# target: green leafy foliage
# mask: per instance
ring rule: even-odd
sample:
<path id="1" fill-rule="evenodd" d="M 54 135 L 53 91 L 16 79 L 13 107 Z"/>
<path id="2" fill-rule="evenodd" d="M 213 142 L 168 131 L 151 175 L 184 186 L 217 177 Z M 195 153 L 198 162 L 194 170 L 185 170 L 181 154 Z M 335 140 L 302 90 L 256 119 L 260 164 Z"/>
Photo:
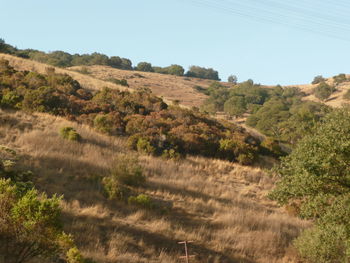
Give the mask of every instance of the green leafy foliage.
<path id="1" fill-rule="evenodd" d="M 247 111 L 247 104 L 244 96 L 232 96 L 231 98 L 227 100 L 224 104 L 224 112 L 232 116 L 240 116 Z"/>
<path id="2" fill-rule="evenodd" d="M 339 74 L 338 75 L 333 77 L 335 83 L 338 85 L 344 82 L 349 81 L 349 78 L 343 73 Z"/>
<path id="3" fill-rule="evenodd" d="M 140 62 L 135 69 L 135 70 L 139 71 L 148 72 L 154 72 L 154 70 L 151 63 L 145 62 Z"/>
<path id="4" fill-rule="evenodd" d="M 208 79 L 216 80 L 220 80 L 218 73 L 218 72 L 211 68 L 207 68 L 196 66 L 191 66 L 186 74 L 186 76 L 191 77 L 201 78 Z"/>
<path id="5" fill-rule="evenodd" d="M 331 94 L 335 91 L 335 88 L 332 86 L 324 82 L 323 82 L 319 84 L 314 90 L 315 97 L 323 101 L 329 98 Z"/>
<path id="6" fill-rule="evenodd" d="M 231 75 L 229 76 L 227 81 L 230 83 L 235 84 L 233 85 L 237 84 L 237 79 L 238 81 L 237 76 L 233 75 Z"/>
<path id="7" fill-rule="evenodd" d="M 5 255 L 5 262 L 25 262 L 38 257 L 48 258 L 62 255 L 73 243 L 70 237 L 62 231 L 62 224 L 60 218 L 61 211 L 59 207 L 60 197 L 54 196 L 50 198 L 34 189 L 25 190 L 16 184 L 12 183 L 10 179 L 0 179 L 0 254 Z"/>
<path id="8" fill-rule="evenodd" d="M 129 85 L 126 79 L 121 79 L 121 80 L 113 78 L 111 78 L 107 80 L 118 85 L 129 87 Z"/>
<path id="9" fill-rule="evenodd" d="M 81 140 L 81 136 L 80 135 L 74 128 L 70 127 L 62 127 L 60 130 L 60 134 L 62 138 L 73 141 L 79 141 Z"/>
<path id="10" fill-rule="evenodd" d="M 153 67 L 154 72 L 163 74 L 167 74 L 179 76 L 183 76 L 185 71 L 183 67 L 179 65 L 173 64 L 173 65 L 166 67 Z"/>
<path id="11" fill-rule="evenodd" d="M 116 160 L 111 170 L 109 175 L 103 178 L 103 183 L 105 190 L 107 194 L 110 199 L 114 199 L 114 198 L 122 200 L 126 198 L 130 191 L 129 187 L 137 187 L 141 186 L 145 183 L 146 179 L 143 174 L 142 167 L 139 165 L 137 157 L 133 156 L 125 155 L 120 155 Z"/>
<path id="12" fill-rule="evenodd" d="M 137 195 L 139 196 L 130 196 L 128 199 L 128 203 L 132 205 L 133 205 L 146 209 L 151 209 L 155 208 L 155 205 L 152 200 L 148 195 L 142 194 Z"/>
<path id="13" fill-rule="evenodd" d="M 291 154 L 283 159 L 276 172 L 280 177 L 280 181 L 269 196 L 283 205 L 296 204 L 301 217 L 317 220 L 315 226 L 302 234 L 295 244 L 302 256 L 313 262 L 347 262 L 349 257 L 350 227 L 349 213 L 350 209 L 350 161 L 349 157 L 350 149 L 350 109 L 338 109 L 328 114 L 317 126 L 310 135 L 304 137 Z"/>
<path id="14" fill-rule="evenodd" d="M 227 151 L 225 155 L 219 148 L 219 140 L 228 139 L 235 141 L 243 147 L 250 151 L 257 152 L 259 145 L 248 133 L 234 125 L 212 119 L 199 111 L 184 109 L 177 106 L 170 107 L 159 98 L 154 96 L 147 90 L 137 90 L 133 93 L 126 91 L 113 90 L 105 88 L 93 94 L 81 88 L 80 84 L 67 75 L 57 74 L 53 71 L 48 71 L 46 75 L 29 72 L 17 72 L 5 62 L 0 60 L 0 95 L 1 107 L 10 107 L 32 111 L 46 112 L 61 116 L 92 126 L 99 131 L 111 135 L 119 135 L 128 136 L 130 148 L 148 154 L 159 156 L 168 156 L 175 159 L 180 155 L 192 154 L 223 158 L 237 161 L 238 156 L 232 151 Z M 209 89 L 212 94 L 218 94 L 218 101 L 223 93 L 228 94 L 229 90 L 215 81 Z M 71 134 L 71 139 L 76 139 L 80 137 L 72 131 L 65 131 Z M 215 105 L 220 104 L 214 100 Z"/>
<path id="15" fill-rule="evenodd" d="M 326 81 L 326 79 L 321 75 L 317 75 L 319 76 L 315 76 L 312 82 L 312 84 L 319 84 Z"/>

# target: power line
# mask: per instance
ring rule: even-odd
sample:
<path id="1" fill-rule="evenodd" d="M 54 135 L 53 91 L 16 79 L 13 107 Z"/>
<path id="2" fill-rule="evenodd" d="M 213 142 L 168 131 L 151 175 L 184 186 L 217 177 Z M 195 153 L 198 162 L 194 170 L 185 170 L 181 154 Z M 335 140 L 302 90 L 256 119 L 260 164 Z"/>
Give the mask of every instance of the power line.
<path id="1" fill-rule="evenodd" d="M 246 0 L 243 5 L 242 1 L 237 2 L 233 0 L 229 1 L 219 0 L 189 0 L 193 3 L 199 6 L 204 6 L 216 9 L 229 14 L 234 14 L 250 20 L 295 28 L 301 30 L 347 41 L 350 41 L 350 38 L 346 37 L 350 34 L 350 22 L 343 19 L 334 19 L 333 15 L 330 14 L 324 15 L 308 9 L 304 6 L 300 7 L 294 5 L 296 4 L 282 4 L 272 0 L 259 0 L 259 4 L 252 3 L 252 1 L 256 3 L 256 0 Z"/>

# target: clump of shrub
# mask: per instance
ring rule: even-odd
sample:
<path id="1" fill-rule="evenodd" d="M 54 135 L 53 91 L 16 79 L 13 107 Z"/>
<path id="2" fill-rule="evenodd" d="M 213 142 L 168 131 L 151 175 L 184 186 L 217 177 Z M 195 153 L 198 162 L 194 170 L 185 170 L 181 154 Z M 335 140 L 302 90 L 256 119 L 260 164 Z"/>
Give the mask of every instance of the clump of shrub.
<path id="1" fill-rule="evenodd" d="M 270 154 L 277 157 L 285 155 L 285 154 L 282 149 L 278 141 L 271 138 L 266 138 L 261 144 L 262 149 L 266 150 Z"/>
<path id="2" fill-rule="evenodd" d="M 162 157 L 168 159 L 175 160 L 175 161 L 180 159 L 181 158 L 181 154 L 179 153 L 174 149 L 165 149 L 162 154 Z"/>
<path id="3" fill-rule="evenodd" d="M 104 188 L 107 194 L 110 199 L 116 198 L 117 199 L 124 199 L 128 194 L 130 190 L 129 187 L 137 187 L 141 186 L 145 183 L 146 179 L 143 174 L 142 167 L 139 165 L 138 160 L 135 156 L 125 155 L 120 155 L 116 160 L 110 171 L 109 175 L 103 178 L 103 182 Z"/>
<path id="4" fill-rule="evenodd" d="M 230 139 L 256 147 L 256 141 L 248 140 L 249 134 L 235 125 L 212 119 L 200 112 L 173 106 L 169 106 L 160 98 L 153 96 L 148 90 L 137 90 L 133 92 L 114 90 L 105 88 L 95 94 L 83 89 L 80 84 L 69 76 L 52 72 L 47 75 L 25 71 L 21 72 L 15 70 L 4 60 L 0 60 L 0 83 L 7 88 L 0 89 L 0 100 L 4 106 L 33 111 L 47 112 L 92 126 L 101 132 L 111 135 L 119 135 L 128 136 L 131 148 L 140 152 L 160 156 L 169 156 L 169 158 L 177 158 L 178 154 L 183 156 L 187 154 L 200 155 L 236 160 L 231 152 L 227 152 L 227 155 L 219 154 L 219 139 Z M 212 100 L 214 108 L 224 100 L 230 91 L 215 81 L 209 88 L 213 95 L 222 92 L 224 99 Z M 74 140 L 79 138 L 76 134 L 69 137 Z M 251 95 L 246 101 L 252 101 Z M 168 149 L 176 149 L 176 153 L 172 151 Z"/>
<path id="5" fill-rule="evenodd" d="M 149 141 L 150 140 L 148 140 L 144 138 L 139 138 L 137 142 L 136 147 L 137 151 L 140 152 L 147 154 L 153 155 L 155 153 L 156 149 L 157 148 L 153 147 Z"/>
<path id="6" fill-rule="evenodd" d="M 336 89 L 332 86 L 327 84 L 328 83 L 323 82 L 319 84 L 314 90 L 315 97 L 323 101 L 329 98 L 331 95 L 335 90 Z"/>
<path id="7" fill-rule="evenodd" d="M 191 66 L 186 74 L 187 77 L 191 77 L 202 78 L 207 79 L 220 80 L 218 72 L 211 68 L 207 68 L 196 66 Z"/>
<path id="8" fill-rule="evenodd" d="M 121 80 L 113 78 L 111 78 L 107 80 L 118 85 L 129 87 L 129 85 L 126 79 L 121 79 Z"/>
<path id="9" fill-rule="evenodd" d="M 312 82 L 312 84 L 318 84 L 326 81 L 326 79 L 321 75 L 317 75 L 319 76 L 315 76 Z"/>
<path id="10" fill-rule="evenodd" d="M 94 120 L 94 127 L 99 131 L 103 133 L 110 134 L 113 128 L 113 124 L 111 120 L 109 119 L 107 114 L 100 114 L 96 116 Z"/>
<path id="11" fill-rule="evenodd" d="M 340 84 L 349 80 L 345 74 L 343 73 L 339 74 L 338 75 L 333 77 L 334 82 L 338 85 L 339 84 Z"/>
<path id="12" fill-rule="evenodd" d="M 156 205 L 155 204 L 149 196 L 145 194 L 140 194 L 136 196 L 130 196 L 128 199 L 128 204 L 133 205 L 144 208 L 145 209 L 154 209 Z"/>
<path id="13" fill-rule="evenodd" d="M 72 141 L 79 141 L 81 140 L 81 136 L 74 128 L 70 127 L 62 127 L 60 130 L 60 134 L 62 138 Z"/>
<path id="14" fill-rule="evenodd" d="M 248 165 L 253 163 L 257 156 L 256 152 L 254 148 L 249 146 L 248 144 L 242 143 L 232 139 L 222 139 L 219 141 L 220 145 L 220 149 L 221 153 L 227 156 L 231 154 L 232 157 L 233 155 L 234 160 L 238 161 L 240 164 L 244 165 Z"/>

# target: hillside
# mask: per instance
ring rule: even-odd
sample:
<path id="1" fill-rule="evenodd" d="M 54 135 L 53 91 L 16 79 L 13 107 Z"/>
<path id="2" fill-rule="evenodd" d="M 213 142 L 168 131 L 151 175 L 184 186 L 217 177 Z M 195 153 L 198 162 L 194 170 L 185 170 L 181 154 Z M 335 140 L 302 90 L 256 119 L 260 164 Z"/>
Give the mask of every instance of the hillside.
<path id="1" fill-rule="evenodd" d="M 146 156 L 138 156 L 147 179 L 147 184 L 134 190 L 148 195 L 168 208 L 166 213 L 134 207 L 119 201 L 110 201 L 101 193 L 101 180 L 109 171 L 119 154 L 124 153 L 131 154 L 126 149 L 124 139 L 102 135 L 88 127 L 45 114 L 27 114 L 17 111 L 0 111 L 0 144 L 11 148 L 17 151 L 22 168 L 33 170 L 35 174 L 34 181 L 38 188 L 50 194 L 56 193 L 65 195 L 62 202 L 65 229 L 74 235 L 77 245 L 84 255 L 98 262 L 178 262 L 177 257 L 181 255 L 183 249 L 176 241 L 189 240 L 195 241 L 190 247 L 190 252 L 196 255 L 196 260 L 191 262 L 242 262 L 277 263 L 296 262 L 294 251 L 289 248 L 291 242 L 308 223 L 287 215 L 265 196 L 273 185 L 273 181 L 261 169 L 242 166 L 228 162 L 191 156 L 178 162 Z M 74 127 L 82 137 L 81 143 L 64 140 L 59 134 L 59 129 L 66 126 Z"/>
<path id="2" fill-rule="evenodd" d="M 109 82 L 104 81 L 76 72 L 68 70 L 63 68 L 53 67 L 49 65 L 37 62 L 32 60 L 20 58 L 15 56 L 0 53 L 0 59 L 4 59 L 9 61 L 10 65 L 17 70 L 22 71 L 26 70 L 28 71 L 32 71 L 40 73 L 45 74 L 48 67 L 54 68 L 56 73 L 67 74 L 76 80 L 86 89 L 93 91 L 99 90 L 103 87 L 108 87 L 108 88 L 124 90 L 128 90 L 126 87 Z"/>
<path id="3" fill-rule="evenodd" d="M 107 80 L 112 78 L 117 79 L 126 79 L 130 87 L 134 89 L 139 88 L 150 88 L 155 95 L 160 96 L 170 101 L 178 100 L 181 104 L 189 107 L 196 106 L 200 106 L 207 97 L 207 96 L 199 92 L 195 88 L 195 86 L 199 86 L 203 88 L 206 88 L 215 81 L 206 79 L 183 77 L 157 73 L 121 70 L 106 66 L 79 66 L 77 67 L 68 68 L 71 70 L 77 70 L 86 69 L 92 77 L 103 80 Z"/>
<path id="4" fill-rule="evenodd" d="M 91 90 L 99 90 L 105 87 L 116 89 L 133 91 L 138 88 L 147 88 L 151 89 L 154 95 L 162 97 L 165 101 L 170 103 L 173 101 L 179 100 L 180 104 L 189 107 L 201 105 L 207 96 L 197 91 L 194 87 L 199 86 L 206 88 L 214 81 L 205 79 L 181 77 L 170 75 L 154 73 L 123 70 L 121 70 L 105 66 L 92 66 L 88 67 L 84 66 L 84 67 L 60 68 L 54 67 L 57 73 L 64 73 L 69 75 L 78 81 L 85 88 Z M 12 66 L 17 70 L 29 70 L 41 73 L 45 73 L 47 67 L 52 67 L 48 65 L 31 60 L 25 59 L 10 55 L 0 53 L 0 57 L 9 61 L 11 66 Z M 126 79 L 130 87 L 130 88 L 107 81 L 112 78 L 119 79 Z M 77 72 L 83 68 L 86 68 L 90 74 L 84 74 Z"/>
<path id="5" fill-rule="evenodd" d="M 346 91 L 350 89 L 350 81 L 346 81 L 337 85 L 336 84 L 336 89 L 334 93 L 332 93 L 330 97 L 326 100 L 323 102 L 316 98 L 314 94 L 314 90 L 317 85 L 318 84 L 307 84 L 301 85 L 285 86 L 288 87 L 297 87 L 301 89 L 301 91 L 305 92 L 306 96 L 303 100 L 308 100 L 317 102 L 321 102 L 329 106 L 338 108 L 342 106 L 343 104 L 347 104 L 350 102 L 343 98 L 343 96 L 346 92 Z M 333 78 L 329 78 L 325 81 L 330 85 L 335 85 L 334 79 Z M 349 77 L 349 75 L 346 76 Z"/>
<path id="6" fill-rule="evenodd" d="M 57 73 L 66 73 L 81 83 L 82 86 L 90 90 L 99 90 L 103 87 L 107 87 L 115 89 L 126 90 L 132 91 L 138 88 L 148 88 L 152 91 L 154 95 L 162 97 L 166 102 L 170 103 L 174 101 L 179 101 L 182 106 L 189 107 L 200 107 L 208 96 L 197 90 L 196 86 L 206 89 L 215 81 L 203 79 L 183 77 L 157 73 L 122 70 L 106 66 L 97 66 L 79 66 L 68 68 L 60 68 L 54 67 Z M 18 70 L 29 70 L 36 71 L 40 73 L 45 73 L 47 67 L 53 67 L 31 60 L 25 59 L 10 55 L 0 53 L 0 57 L 10 61 L 10 64 Z M 342 97 L 350 87 L 350 80 L 337 85 L 335 92 L 323 103 L 332 107 L 340 107 L 345 103 L 349 103 Z M 284 88 L 293 87 L 298 87 L 307 95 L 302 99 L 318 102 L 322 102 L 314 96 L 313 91 L 317 85 L 309 84 L 284 86 Z M 130 88 L 116 84 L 110 81 L 112 79 L 126 79 Z M 333 78 L 329 78 L 325 81 L 329 84 L 334 84 Z M 230 83 L 220 82 L 222 86 L 230 87 Z M 273 86 L 262 86 L 268 88 L 273 88 Z M 81 73 L 82 69 L 85 74 Z"/>

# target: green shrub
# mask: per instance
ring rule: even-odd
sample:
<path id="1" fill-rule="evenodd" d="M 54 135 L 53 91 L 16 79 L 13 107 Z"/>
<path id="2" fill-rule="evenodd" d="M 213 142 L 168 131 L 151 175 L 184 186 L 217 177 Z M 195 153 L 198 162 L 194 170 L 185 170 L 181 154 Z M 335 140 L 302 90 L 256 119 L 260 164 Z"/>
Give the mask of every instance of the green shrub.
<path id="1" fill-rule="evenodd" d="M 310 262 L 319 263 L 333 263 L 337 262 L 342 263 L 348 263 L 350 248 L 349 239 L 345 225 L 339 225 L 333 224 L 331 225 L 318 225 L 314 227 L 303 232 L 294 242 L 294 244 L 301 256 L 306 259 Z"/>
<path id="2" fill-rule="evenodd" d="M 334 87 L 331 86 L 324 82 L 323 82 L 319 84 L 314 90 L 315 97 L 319 99 L 324 101 L 325 100 L 329 98 L 331 94 L 335 91 Z"/>
<path id="3" fill-rule="evenodd" d="M 271 138 L 267 138 L 261 143 L 261 147 L 266 149 L 270 152 L 269 153 L 277 157 L 285 155 L 278 141 Z"/>
<path id="4" fill-rule="evenodd" d="M 32 111 L 45 112 L 49 112 L 54 114 L 58 114 L 58 109 L 60 105 L 60 98 L 55 93 L 55 89 L 51 87 L 43 86 L 33 90 L 29 90 L 24 96 L 23 103 L 22 101 L 22 106 L 24 110 Z"/>
<path id="5" fill-rule="evenodd" d="M 136 145 L 136 148 L 138 152 L 144 153 L 152 155 L 155 154 L 156 148 L 152 146 L 148 139 L 143 138 L 139 138 Z"/>
<path id="6" fill-rule="evenodd" d="M 179 153 L 174 149 L 167 149 L 163 151 L 162 156 L 164 158 L 174 160 L 179 160 L 181 158 L 181 154 Z"/>
<path id="7" fill-rule="evenodd" d="M 135 69 L 138 71 L 149 72 L 154 72 L 154 70 L 151 63 L 144 62 L 140 62 Z"/>
<path id="8" fill-rule="evenodd" d="M 316 75 L 312 82 L 312 84 L 318 84 L 322 82 L 325 82 L 326 80 L 322 75 L 318 75 L 317 77 Z"/>
<path id="9" fill-rule="evenodd" d="M 346 75 L 342 73 L 343 74 L 340 74 L 336 76 L 333 77 L 334 81 L 336 84 L 340 84 L 344 82 L 348 81 L 348 79 Z"/>
<path id="10" fill-rule="evenodd" d="M 130 190 L 122 184 L 119 181 L 119 179 L 113 176 L 107 176 L 102 179 L 102 183 L 104 187 L 104 190 L 110 200 L 111 199 L 125 200 L 126 198 L 129 194 Z"/>
<path id="11" fill-rule="evenodd" d="M 211 68 L 207 68 L 196 66 L 191 66 L 187 73 L 186 72 L 186 76 L 191 77 L 202 78 L 207 79 L 220 80 L 218 73 L 218 72 Z"/>
<path id="12" fill-rule="evenodd" d="M 228 82 L 233 84 L 236 85 L 237 83 L 237 79 L 238 81 L 237 76 L 233 75 L 230 75 L 227 80 Z"/>
<path id="13" fill-rule="evenodd" d="M 66 254 L 66 257 L 67 263 L 96 263 L 93 260 L 85 258 L 81 255 L 81 253 L 77 247 L 72 247 L 71 250 L 70 248 Z"/>
<path id="14" fill-rule="evenodd" d="M 231 98 L 224 103 L 224 112 L 232 116 L 240 116 L 247 111 L 247 106 L 245 98 L 242 96 L 232 96 Z"/>
<path id="15" fill-rule="evenodd" d="M 249 151 L 247 152 L 238 154 L 238 157 L 235 159 L 242 165 L 249 165 L 253 164 L 256 157 L 256 156 L 253 152 L 249 152 Z"/>
<path id="16" fill-rule="evenodd" d="M 0 255 L 4 255 L 4 262 L 38 262 L 37 258 L 47 258 L 58 257 L 72 246 L 73 242 L 71 236 L 64 233 L 62 225 L 60 203 L 61 198 L 56 196 L 49 198 L 44 194 L 39 193 L 36 189 L 23 187 L 23 183 L 14 183 L 10 180 L 0 179 L 0 195 L 1 199 L 0 214 Z M 17 253 L 20 251 L 26 251 L 26 253 Z"/>
<path id="17" fill-rule="evenodd" d="M 141 194 L 137 196 L 130 196 L 128 199 L 128 203 L 131 205 L 133 205 L 141 207 L 147 209 L 151 209 L 155 208 L 155 205 L 152 200 L 149 196 L 144 194 Z"/>
<path id="18" fill-rule="evenodd" d="M 102 182 L 105 190 L 109 198 L 111 199 L 115 198 L 120 199 L 125 199 L 129 192 L 128 186 L 134 186 L 136 187 L 141 186 L 145 183 L 146 179 L 142 172 L 142 167 L 139 165 L 138 160 L 135 156 L 125 155 L 120 155 L 116 160 L 113 166 L 110 171 L 109 175 L 103 178 Z"/>
<path id="19" fill-rule="evenodd" d="M 62 138 L 73 141 L 79 141 L 81 140 L 81 136 L 80 135 L 74 128 L 70 127 L 64 127 L 60 129 L 60 134 Z"/>
<path id="20" fill-rule="evenodd" d="M 113 123 L 107 114 L 100 114 L 96 116 L 94 120 L 94 127 L 99 131 L 103 133 L 110 134 L 112 133 L 113 127 Z"/>
<path id="21" fill-rule="evenodd" d="M 18 108 L 18 104 L 21 100 L 21 98 L 17 93 L 16 91 L 5 91 L 3 94 L 1 101 L 1 106 L 14 108 Z"/>
<path id="22" fill-rule="evenodd" d="M 66 255 L 67 259 L 67 263 L 84 263 L 84 259 L 77 247 L 72 247 L 74 248 L 69 249 Z"/>
<path id="23" fill-rule="evenodd" d="M 113 78 L 111 78 L 107 80 L 118 85 L 129 87 L 129 85 L 126 79 L 121 79 L 121 80 Z"/>

